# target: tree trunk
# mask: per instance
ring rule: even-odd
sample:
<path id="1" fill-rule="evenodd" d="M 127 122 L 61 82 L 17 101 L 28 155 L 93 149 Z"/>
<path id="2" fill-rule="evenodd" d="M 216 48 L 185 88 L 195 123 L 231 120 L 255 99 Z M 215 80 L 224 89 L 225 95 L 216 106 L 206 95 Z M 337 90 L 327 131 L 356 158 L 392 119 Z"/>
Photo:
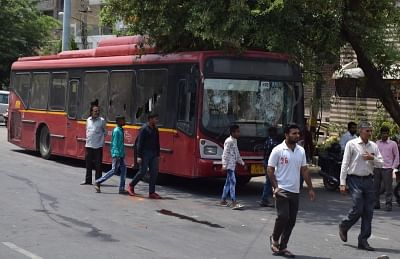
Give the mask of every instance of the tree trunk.
<path id="1" fill-rule="evenodd" d="M 378 97 L 387 111 L 395 122 L 400 126 L 400 106 L 398 102 L 395 98 L 391 90 L 389 85 L 385 82 L 381 74 L 369 58 L 365 54 L 365 52 L 360 42 L 359 37 L 356 33 L 354 33 L 344 24 L 342 27 L 342 33 L 345 38 L 351 45 L 357 56 L 358 64 L 363 71 L 365 75 L 369 82 L 367 85 Z"/>

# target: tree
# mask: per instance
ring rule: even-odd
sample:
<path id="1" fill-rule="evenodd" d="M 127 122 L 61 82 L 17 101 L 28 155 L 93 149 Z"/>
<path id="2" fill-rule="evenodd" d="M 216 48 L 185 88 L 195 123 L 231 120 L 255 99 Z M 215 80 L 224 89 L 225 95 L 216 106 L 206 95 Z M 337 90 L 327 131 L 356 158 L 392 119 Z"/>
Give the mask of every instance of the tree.
<path id="1" fill-rule="evenodd" d="M 36 55 L 41 47 L 51 38 L 54 29 L 57 25 L 57 21 L 51 17 L 40 14 L 36 7 L 37 1 L 25 0 L 0 0 L 0 77 L 0 84 L 8 85 L 10 69 L 11 65 L 18 57 L 23 56 Z"/>
<path id="2" fill-rule="evenodd" d="M 149 39 L 162 51 L 175 51 L 191 49 L 233 49 L 240 50 L 252 48 L 291 53 L 295 60 L 303 65 L 305 70 L 316 81 L 320 80 L 320 68 L 325 64 L 337 62 L 340 56 L 340 50 L 347 42 L 353 48 L 357 55 L 359 65 L 363 70 L 369 82 L 367 86 L 376 92 L 386 109 L 395 121 L 400 125 L 400 107 L 383 79 L 384 75 L 393 72 L 393 66 L 399 59 L 399 51 L 394 40 L 400 37 L 400 13 L 395 0 L 327 0 L 323 1 L 305 0 L 229 0 L 200 1 L 194 0 L 166 0 L 150 1 L 128 0 L 105 0 L 106 4 L 102 11 L 102 21 L 108 25 L 122 20 L 127 27 L 125 33 L 149 35 Z"/>

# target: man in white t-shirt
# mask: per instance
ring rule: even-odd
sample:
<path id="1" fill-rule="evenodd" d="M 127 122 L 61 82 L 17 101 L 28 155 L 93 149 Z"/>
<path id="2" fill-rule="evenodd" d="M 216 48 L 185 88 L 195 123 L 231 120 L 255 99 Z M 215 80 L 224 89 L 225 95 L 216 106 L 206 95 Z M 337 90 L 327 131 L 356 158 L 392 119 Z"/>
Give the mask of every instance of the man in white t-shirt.
<path id="1" fill-rule="evenodd" d="M 287 257 L 295 257 L 286 247 L 295 224 L 299 205 L 300 179 L 300 174 L 302 175 L 309 189 L 308 193 L 311 200 L 315 200 L 315 194 L 306 164 L 305 149 L 297 144 L 300 137 L 300 128 L 295 124 L 290 124 L 284 130 L 285 136 L 285 140 L 273 149 L 269 157 L 267 171 L 269 177 L 274 191 L 273 192 L 276 202 L 277 216 L 273 232 L 270 238 L 270 247 L 274 255 L 281 255 Z"/>

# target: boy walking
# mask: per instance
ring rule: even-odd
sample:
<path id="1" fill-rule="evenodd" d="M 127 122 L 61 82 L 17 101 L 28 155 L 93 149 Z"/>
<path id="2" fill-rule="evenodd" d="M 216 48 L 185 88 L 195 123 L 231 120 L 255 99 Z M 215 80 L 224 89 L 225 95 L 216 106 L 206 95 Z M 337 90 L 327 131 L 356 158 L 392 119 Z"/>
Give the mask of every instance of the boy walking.
<path id="1" fill-rule="evenodd" d="M 116 119 L 117 126 L 113 129 L 112 136 L 111 146 L 112 166 L 111 170 L 103 176 L 97 180 L 95 186 L 96 192 L 100 193 L 101 192 L 100 188 L 100 184 L 107 180 L 112 176 L 120 169 L 120 179 L 119 194 L 127 194 L 127 191 L 125 190 L 126 168 L 124 159 L 125 155 L 124 146 L 124 131 L 122 127 L 125 125 L 125 118 L 122 116 L 117 116 Z"/>
<path id="2" fill-rule="evenodd" d="M 227 172 L 227 176 L 226 181 L 224 186 L 221 200 L 220 204 L 223 206 L 228 206 L 227 199 L 229 193 L 232 201 L 232 209 L 238 209 L 242 207 L 242 205 L 238 204 L 236 200 L 236 196 L 235 191 L 236 180 L 235 173 L 236 163 L 240 163 L 242 166 L 246 166 L 240 155 L 237 144 L 237 140 L 240 135 L 240 130 L 238 125 L 232 125 L 230 128 L 230 136 L 225 140 L 224 144 L 224 148 L 222 156 L 222 170 Z"/>

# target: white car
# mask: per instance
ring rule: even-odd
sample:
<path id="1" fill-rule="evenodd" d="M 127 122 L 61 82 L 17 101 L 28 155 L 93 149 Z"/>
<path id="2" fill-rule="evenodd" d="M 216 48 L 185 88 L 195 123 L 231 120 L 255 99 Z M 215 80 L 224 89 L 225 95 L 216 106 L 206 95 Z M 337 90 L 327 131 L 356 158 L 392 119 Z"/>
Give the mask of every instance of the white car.
<path id="1" fill-rule="evenodd" d="M 0 122 L 5 122 L 5 119 L 4 114 L 6 114 L 8 110 L 8 105 L 9 91 L 6 91 L 0 90 Z"/>

